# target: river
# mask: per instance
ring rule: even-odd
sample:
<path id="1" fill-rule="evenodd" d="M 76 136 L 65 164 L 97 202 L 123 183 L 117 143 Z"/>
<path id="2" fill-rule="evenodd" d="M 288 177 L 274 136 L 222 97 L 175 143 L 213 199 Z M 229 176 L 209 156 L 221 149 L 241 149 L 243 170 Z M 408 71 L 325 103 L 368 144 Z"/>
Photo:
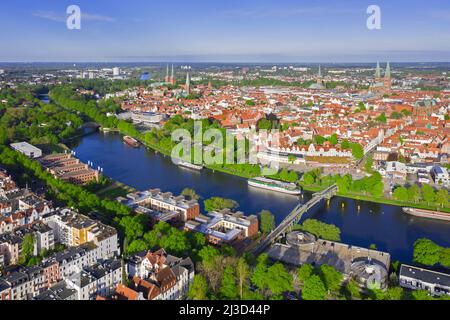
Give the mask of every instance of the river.
<path id="1" fill-rule="evenodd" d="M 269 210 L 275 215 L 278 224 L 294 208 L 299 201 L 298 197 L 248 187 L 246 179 L 208 170 L 198 172 L 178 167 L 168 158 L 142 147 L 135 149 L 123 143 L 120 135 L 115 133 L 97 133 L 82 138 L 71 146 L 83 162 L 91 161 L 97 166 L 104 168 L 104 175 L 140 190 L 155 188 L 171 192 L 177 195 L 186 187 L 194 189 L 203 199 L 215 196 L 234 199 L 240 204 L 239 210 L 243 211 L 246 215 L 255 214 L 264 209 Z M 393 261 L 411 262 L 413 245 L 416 240 L 423 237 L 428 238 L 443 246 L 450 246 L 450 223 L 407 216 L 399 207 L 336 197 L 328 204 L 318 205 L 306 217 L 337 225 L 341 230 L 342 242 L 365 247 L 375 244 L 379 250 L 390 252 Z M 311 196 L 306 194 L 304 201 Z"/>

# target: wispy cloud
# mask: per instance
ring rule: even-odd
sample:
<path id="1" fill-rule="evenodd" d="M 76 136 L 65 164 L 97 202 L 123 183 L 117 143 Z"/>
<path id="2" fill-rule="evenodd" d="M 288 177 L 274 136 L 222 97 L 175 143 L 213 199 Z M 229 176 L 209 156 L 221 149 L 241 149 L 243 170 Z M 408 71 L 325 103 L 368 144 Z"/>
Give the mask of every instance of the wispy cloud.
<path id="1" fill-rule="evenodd" d="M 67 16 L 63 14 L 57 13 L 53 11 L 44 11 L 38 10 L 40 11 L 35 11 L 31 13 L 35 17 L 58 22 L 64 22 L 67 20 Z M 81 13 L 81 17 L 84 21 L 105 22 L 112 22 L 116 21 L 116 19 L 111 17 L 97 14 L 92 14 L 83 12 Z"/>
<path id="2" fill-rule="evenodd" d="M 238 16 L 252 18 L 268 18 L 270 17 L 281 18 L 299 16 L 313 15 L 322 14 L 328 14 L 332 13 L 337 14 L 342 14 L 358 12 L 361 10 L 344 9 L 342 8 L 318 6 L 316 7 L 294 8 L 285 8 L 281 9 L 267 8 L 262 7 L 258 8 L 245 9 L 241 9 L 231 10 L 225 11 L 225 14 L 231 16 Z"/>

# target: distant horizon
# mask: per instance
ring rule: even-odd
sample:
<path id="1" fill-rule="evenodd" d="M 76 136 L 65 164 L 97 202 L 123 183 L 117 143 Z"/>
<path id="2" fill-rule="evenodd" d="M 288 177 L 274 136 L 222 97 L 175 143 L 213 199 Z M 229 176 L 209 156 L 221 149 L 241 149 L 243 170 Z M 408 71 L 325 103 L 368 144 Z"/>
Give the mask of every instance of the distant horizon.
<path id="1" fill-rule="evenodd" d="M 42 0 L 38 2 L 30 0 L 18 0 L 0 3 L 0 41 L 3 45 L 0 54 L 0 61 L 29 63 L 36 62 L 77 62 L 81 63 L 118 62 L 130 63 L 135 62 L 242 63 L 369 63 L 375 61 L 419 62 L 448 62 L 450 57 L 450 2 L 436 0 L 420 1 L 397 1 L 379 0 L 375 3 L 380 9 L 380 29 L 369 29 L 367 22 L 370 16 L 367 11 L 374 3 L 369 0 L 343 0 L 338 3 L 327 0 L 245 0 L 210 1 L 204 0 L 181 1 L 175 0 L 170 2 L 134 0 L 132 4 L 120 1 L 77 1 L 80 11 L 80 29 L 72 30 L 67 27 L 69 1 Z"/>
<path id="2" fill-rule="evenodd" d="M 109 61 L 91 60 L 85 60 L 81 61 L 73 60 L 52 60 L 46 61 L 40 60 L 4 61 L 0 61 L 0 64 L 53 64 L 57 63 L 72 64 L 86 64 L 90 63 L 107 64 L 141 64 L 145 63 L 156 64 L 174 64 L 178 65 L 183 64 L 250 64 L 285 65 L 289 64 L 293 65 L 308 64 L 330 64 L 328 65 L 337 64 L 335 65 L 344 64 L 375 64 L 378 62 L 385 65 L 388 61 L 391 64 L 431 64 L 435 63 L 437 64 L 450 63 L 450 58 L 449 60 L 435 61 L 428 61 L 424 60 L 410 61 L 381 60 L 365 61 L 341 61 L 337 62 L 329 61 L 224 61 L 220 60 L 214 61 L 171 60 L 155 60 L 125 61 L 113 60 Z"/>

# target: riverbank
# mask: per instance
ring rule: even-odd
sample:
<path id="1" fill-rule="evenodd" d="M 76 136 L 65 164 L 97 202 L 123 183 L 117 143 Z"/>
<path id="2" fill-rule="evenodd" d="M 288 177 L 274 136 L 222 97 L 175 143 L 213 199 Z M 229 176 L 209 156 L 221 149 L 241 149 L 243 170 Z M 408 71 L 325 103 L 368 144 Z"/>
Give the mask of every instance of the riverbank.
<path id="1" fill-rule="evenodd" d="M 238 210 L 248 215 L 257 214 L 263 210 L 269 210 L 274 215 L 277 226 L 301 201 L 308 201 L 312 195 L 307 190 L 302 198 L 261 189 L 249 187 L 246 179 L 238 176 L 210 170 L 197 171 L 185 169 L 174 164 L 170 158 L 145 147 L 132 148 L 123 143 L 120 134 L 98 134 L 85 137 L 76 144 L 70 146 L 82 161 L 90 160 L 104 169 L 104 175 L 138 190 L 158 189 L 178 195 L 186 188 L 194 189 L 201 198 L 200 204 L 202 212 L 204 212 L 203 200 L 213 197 L 232 199 L 239 203 Z M 391 253 L 394 260 L 411 262 L 413 244 L 417 239 L 426 237 L 443 246 L 450 246 L 448 236 L 450 222 L 422 219 L 404 214 L 401 207 L 349 199 L 337 196 L 322 205 L 315 206 L 304 218 L 317 220 L 334 225 L 341 229 L 342 242 L 364 247 L 375 244 L 379 250 Z"/>
<path id="2" fill-rule="evenodd" d="M 391 205 L 401 207 L 407 207 L 427 210 L 434 211 L 446 212 L 450 213 L 450 208 L 446 207 L 431 206 L 426 204 L 420 203 L 414 203 L 406 201 L 406 202 L 393 199 L 389 199 L 384 197 L 383 198 L 366 195 L 358 194 L 344 193 L 338 192 L 336 195 L 342 198 L 346 198 L 356 200 L 371 202 L 381 204 Z M 301 185 L 303 190 L 311 192 L 319 192 L 327 188 L 328 186 L 323 187 L 321 186 L 309 186 Z"/>
<path id="3" fill-rule="evenodd" d="M 165 148 L 161 147 L 159 143 L 149 143 L 150 139 L 145 135 L 139 132 L 133 124 L 119 120 L 107 120 L 103 114 L 99 110 L 90 108 L 86 105 L 78 103 L 69 99 L 64 99 L 57 103 L 64 108 L 63 103 L 68 104 L 67 108 L 78 111 L 87 116 L 95 120 L 97 119 L 99 123 L 107 128 L 112 128 L 117 129 L 120 134 L 130 136 L 136 139 L 144 146 L 167 157 L 172 157 L 172 152 L 170 146 L 163 145 Z M 254 178 L 261 175 L 260 169 L 258 166 L 246 164 L 247 165 L 205 165 L 205 168 L 213 172 L 219 172 L 247 179 Z M 422 203 L 418 203 L 402 202 L 384 197 L 376 197 L 359 194 L 339 193 L 341 197 L 372 202 L 400 206 L 406 206 L 416 208 L 434 210 L 438 210 L 438 207 L 426 205 Z M 306 186 L 300 181 L 299 183 L 305 190 L 313 192 L 321 191 L 324 188 L 320 186 Z M 440 210 L 450 211 L 450 208 L 444 208 Z M 114 126 L 108 125 L 107 127 L 106 123 L 110 123 Z"/>
<path id="4" fill-rule="evenodd" d="M 429 210 L 435 210 L 445 212 L 450 212 L 450 208 L 441 208 L 436 206 L 432 206 L 421 203 L 402 202 L 394 199 L 390 199 L 383 197 L 377 197 L 366 195 L 358 194 L 354 194 L 344 193 L 338 192 L 337 194 L 339 197 L 370 202 L 381 204 L 392 205 L 400 207 L 408 207 Z M 259 175 L 248 174 L 244 172 L 230 168 L 223 167 L 218 165 L 204 165 L 205 168 L 214 172 L 220 172 L 246 179 L 254 178 Z M 163 156 L 170 157 L 172 156 L 170 152 L 159 147 L 149 144 L 142 140 L 137 139 L 144 147 L 162 154 Z M 300 183 L 299 183 L 303 190 L 310 192 L 318 192 L 322 191 L 329 186 L 310 186 Z M 119 131 L 120 135 L 122 133 Z"/>

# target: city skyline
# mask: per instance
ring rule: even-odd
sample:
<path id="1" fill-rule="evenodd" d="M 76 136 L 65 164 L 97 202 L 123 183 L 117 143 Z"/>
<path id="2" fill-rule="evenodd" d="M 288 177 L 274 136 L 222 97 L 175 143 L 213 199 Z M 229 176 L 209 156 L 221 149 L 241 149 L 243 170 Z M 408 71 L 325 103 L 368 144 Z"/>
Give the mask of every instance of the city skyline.
<path id="1" fill-rule="evenodd" d="M 448 62 L 450 55 L 450 37 L 446 31 L 450 26 L 450 4 L 439 1 L 399 1 L 392 3 L 385 1 L 374 3 L 367 1 L 344 1 L 338 4 L 331 4 L 324 1 L 285 1 L 281 2 L 269 1 L 229 1 L 222 3 L 203 1 L 160 3 L 149 3 L 138 0 L 129 5 L 118 1 L 98 2 L 78 1 L 82 14 L 82 30 L 70 30 L 66 29 L 67 7 L 76 3 L 61 1 L 56 4 L 52 1 L 24 1 L 0 4 L 0 20 L 4 27 L 0 31 L 0 41 L 7 44 L 0 54 L 0 61 L 5 62 L 160 62 L 170 61 L 182 62 L 303 63 L 320 62 L 327 63 L 388 61 L 403 62 Z M 382 30 L 370 30 L 366 28 L 367 8 L 371 3 L 381 7 Z"/>

